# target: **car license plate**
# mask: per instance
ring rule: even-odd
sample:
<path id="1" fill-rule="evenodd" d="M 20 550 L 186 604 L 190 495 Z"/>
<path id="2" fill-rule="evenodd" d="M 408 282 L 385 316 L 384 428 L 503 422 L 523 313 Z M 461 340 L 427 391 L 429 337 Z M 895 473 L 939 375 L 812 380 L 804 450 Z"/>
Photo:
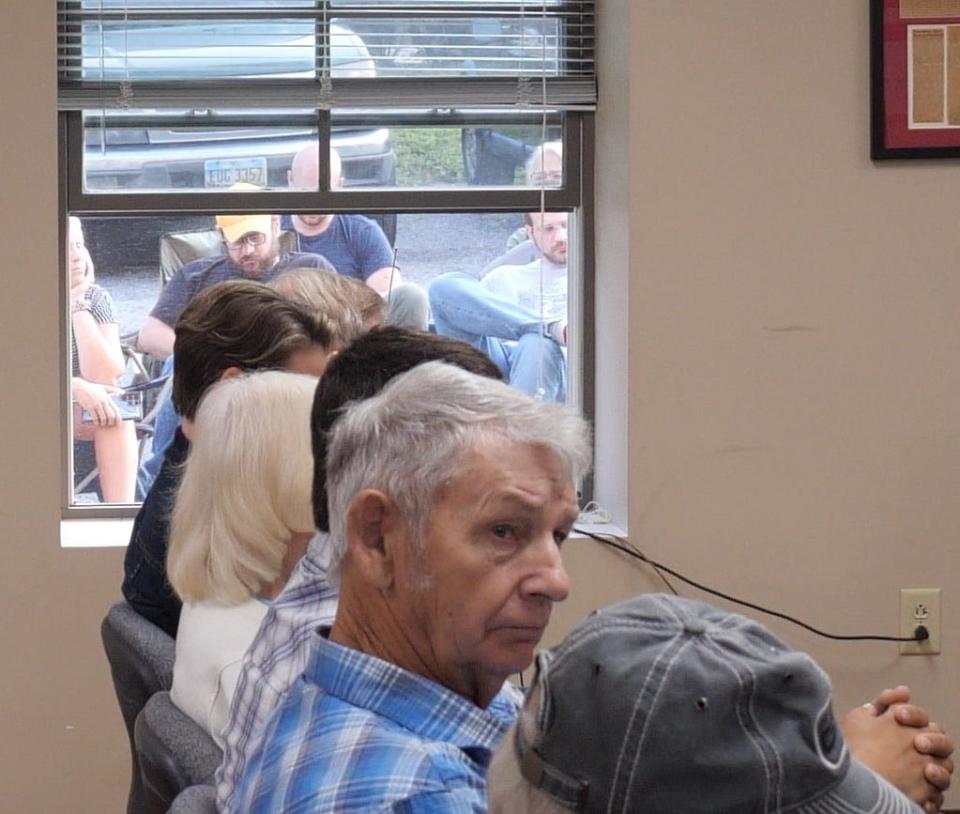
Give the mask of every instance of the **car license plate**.
<path id="1" fill-rule="evenodd" d="M 257 157 L 244 159 L 220 159 L 208 160 L 204 162 L 205 179 L 205 186 L 209 188 L 216 188 L 229 187 L 236 183 L 244 182 L 263 187 L 267 186 L 267 165 L 266 158 Z"/>

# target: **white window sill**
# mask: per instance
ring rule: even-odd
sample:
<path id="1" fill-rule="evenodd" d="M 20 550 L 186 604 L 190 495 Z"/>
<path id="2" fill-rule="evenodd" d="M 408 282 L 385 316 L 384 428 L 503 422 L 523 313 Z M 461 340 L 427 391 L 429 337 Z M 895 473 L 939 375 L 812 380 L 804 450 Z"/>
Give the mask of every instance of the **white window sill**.
<path id="1" fill-rule="evenodd" d="M 62 548 L 79 548 L 124 547 L 129 543 L 134 518 L 82 518 L 61 520 L 60 529 L 60 542 Z"/>

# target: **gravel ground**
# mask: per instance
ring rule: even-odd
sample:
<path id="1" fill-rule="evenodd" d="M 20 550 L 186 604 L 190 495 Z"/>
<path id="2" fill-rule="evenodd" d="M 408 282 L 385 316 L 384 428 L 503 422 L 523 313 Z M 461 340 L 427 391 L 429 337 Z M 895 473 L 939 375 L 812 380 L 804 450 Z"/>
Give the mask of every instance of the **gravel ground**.
<path id="1" fill-rule="evenodd" d="M 405 279 L 425 286 L 437 275 L 450 271 L 462 271 L 474 274 L 503 252 L 507 238 L 521 224 L 520 215 L 509 213 L 466 214 L 402 214 L 398 216 L 397 237 L 398 263 Z M 98 282 L 112 294 L 120 312 L 122 334 L 138 330 L 160 293 L 155 235 L 184 228 L 202 228 L 211 222 L 209 217 L 194 218 L 185 226 L 182 218 L 156 218 L 150 223 L 113 218 L 85 224 L 88 245 L 94 260 Z M 138 231 L 149 233 L 146 240 L 138 237 Z"/>

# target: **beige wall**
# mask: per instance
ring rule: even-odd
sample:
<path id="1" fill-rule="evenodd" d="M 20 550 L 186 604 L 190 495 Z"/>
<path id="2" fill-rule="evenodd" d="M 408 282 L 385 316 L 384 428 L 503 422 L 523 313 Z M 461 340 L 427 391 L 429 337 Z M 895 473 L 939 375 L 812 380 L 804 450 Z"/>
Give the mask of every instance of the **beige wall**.
<path id="1" fill-rule="evenodd" d="M 899 658 L 895 644 L 831 644 L 786 625 L 772 625 L 793 643 L 814 653 L 834 678 L 841 709 L 863 702 L 878 687 L 907 681 L 955 735 L 960 729 L 956 694 L 960 630 L 955 629 L 960 468 L 960 277 L 957 273 L 958 162 L 871 163 L 869 159 L 868 28 L 866 3 L 850 1 L 718 0 L 607 2 L 601 36 L 614 37 L 630 15 L 629 92 L 612 99 L 609 85 L 601 86 L 601 132 L 612 105 L 629 104 L 629 210 L 630 532 L 635 543 L 693 576 L 840 632 L 896 632 L 899 587 L 943 587 L 944 655 L 934 658 Z M 653 584 L 638 576 L 631 584 L 619 563 L 571 543 L 579 595 L 563 615 L 564 622 L 601 599 Z"/>
<path id="2" fill-rule="evenodd" d="M 125 736 L 99 640 L 99 621 L 118 590 L 121 550 L 69 551 L 59 550 L 59 425 L 58 338 L 57 163 L 55 95 L 55 3 L 32 0 L 5 0 L 0 8 L 0 106 L 4 111 L 0 134 L 0 221 L 5 225 L 0 304 L 0 359 L 3 429 L 0 433 L 0 534 L 3 568 L 0 583 L 0 651 L 3 655 L 4 698 L 0 705 L 0 807 L 5 811 L 115 812 L 123 809 L 129 769 Z"/>
<path id="3" fill-rule="evenodd" d="M 631 536 L 650 552 L 699 577 L 841 631 L 893 631 L 898 587 L 932 585 L 944 587 L 944 656 L 934 659 L 898 659 L 894 647 L 876 644 L 830 645 L 777 625 L 792 642 L 816 653 L 836 680 L 840 705 L 852 706 L 879 686 L 907 679 L 953 730 L 960 732 L 953 691 L 958 664 L 951 585 L 958 572 L 952 544 L 959 517 L 954 491 L 960 472 L 957 425 L 960 277 L 954 273 L 957 162 L 874 165 L 868 160 L 867 25 L 865 4 L 854 0 L 688 0 L 602 0 L 601 46 L 608 48 L 598 129 L 598 274 L 601 342 L 616 343 L 629 332 L 629 467 L 609 469 L 599 481 L 614 503 L 629 484 Z M 0 711 L 0 779 L 4 811 L 119 811 L 126 791 L 126 747 L 97 633 L 99 618 L 117 592 L 121 556 L 118 550 L 65 552 L 58 549 L 58 446 L 56 180 L 54 3 L 6 0 L 0 12 L 0 92 L 5 117 L 0 132 L 4 283 L 0 306 L 3 431 L 0 435 L 0 531 L 5 549 L 1 601 L 5 691 Z M 656 583 L 585 542 L 571 542 L 568 555 L 578 588 L 557 619 L 555 635 L 587 609 Z M 626 417 L 609 402 L 615 383 L 600 392 L 603 444 L 610 449 L 626 431 Z M 601 381 L 619 380 L 613 350 L 604 357 Z M 621 308 L 629 291 L 629 320 Z"/>

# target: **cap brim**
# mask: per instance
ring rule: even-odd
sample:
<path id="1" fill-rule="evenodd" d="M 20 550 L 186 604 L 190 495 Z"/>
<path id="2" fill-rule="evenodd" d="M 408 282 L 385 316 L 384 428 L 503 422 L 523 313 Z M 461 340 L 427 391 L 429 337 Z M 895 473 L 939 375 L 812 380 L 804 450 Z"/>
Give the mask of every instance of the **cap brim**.
<path id="1" fill-rule="evenodd" d="M 234 243 L 247 234 L 254 232 L 270 235 L 272 230 L 273 220 L 273 215 L 252 215 L 236 222 L 223 224 L 218 218 L 217 224 L 228 242 Z"/>
<path id="2" fill-rule="evenodd" d="M 798 807 L 795 811 L 799 814 L 900 814 L 922 814 L 922 809 L 916 805 L 884 779 L 858 761 L 851 759 L 847 773 L 843 780 L 828 792 Z"/>

